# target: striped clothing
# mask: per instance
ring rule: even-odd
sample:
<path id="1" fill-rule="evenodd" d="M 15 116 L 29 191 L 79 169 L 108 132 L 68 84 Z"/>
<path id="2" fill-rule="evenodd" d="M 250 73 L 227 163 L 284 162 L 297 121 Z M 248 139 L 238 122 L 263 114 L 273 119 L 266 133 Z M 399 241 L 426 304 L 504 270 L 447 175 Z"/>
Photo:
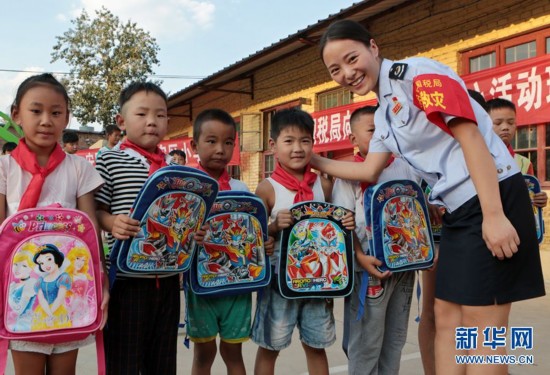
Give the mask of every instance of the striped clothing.
<path id="1" fill-rule="evenodd" d="M 131 278 L 127 275 L 119 274 L 111 290 L 109 306 L 109 323 L 105 331 L 106 358 L 107 374 L 159 374 L 176 375 L 176 366 L 178 322 L 180 315 L 180 301 L 179 276 L 175 274 L 140 276 L 140 278 Z M 144 157 L 129 148 L 123 151 L 106 151 L 100 154 L 96 160 L 96 168 L 105 181 L 101 190 L 96 193 L 96 201 L 108 206 L 112 215 L 124 214 L 128 215 L 133 204 L 149 174 L 149 165 Z M 115 240 L 111 234 L 107 232 L 107 242 L 111 250 Z"/>
<path id="2" fill-rule="evenodd" d="M 133 204 L 141 189 L 145 183 L 149 175 L 149 165 L 146 159 L 135 151 L 130 149 L 119 151 L 112 150 L 103 152 L 96 160 L 96 168 L 105 182 L 101 189 L 95 194 L 95 200 L 109 207 L 111 215 L 117 215 L 122 214 L 129 215 Z M 110 268 L 110 252 L 116 240 L 109 231 L 105 236 L 109 250 L 109 254 L 106 254 L 106 258 L 107 268 Z M 130 275 L 121 273 L 117 273 L 117 277 L 133 277 Z M 157 276 L 152 275 L 141 275 L 138 277 L 153 278 Z M 157 277 L 163 277 L 174 275 L 173 273 L 166 273 Z"/>
<path id="3" fill-rule="evenodd" d="M 124 214 L 129 215 L 132 206 L 137 196 L 148 177 L 149 166 L 145 164 L 144 160 L 122 151 L 105 151 L 96 160 L 96 168 L 104 180 L 105 183 L 95 196 L 96 201 L 110 207 L 111 214 L 115 215 Z M 110 232 L 106 234 L 107 242 L 110 250 L 113 247 L 115 240 Z"/>

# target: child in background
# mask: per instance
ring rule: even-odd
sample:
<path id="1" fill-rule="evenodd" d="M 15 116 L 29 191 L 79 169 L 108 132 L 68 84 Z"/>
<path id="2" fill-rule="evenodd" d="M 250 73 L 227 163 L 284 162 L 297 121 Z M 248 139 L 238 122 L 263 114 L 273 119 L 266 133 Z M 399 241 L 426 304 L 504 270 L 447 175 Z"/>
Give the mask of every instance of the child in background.
<path id="1" fill-rule="evenodd" d="M 16 148 L 17 144 L 13 142 L 6 142 L 2 147 L 2 155 L 8 155 Z"/>
<path id="2" fill-rule="evenodd" d="M 184 151 L 180 150 L 173 150 L 169 152 L 169 155 L 172 156 L 172 163 L 179 165 L 186 165 L 186 155 Z"/>
<path id="3" fill-rule="evenodd" d="M 58 203 L 67 208 L 74 208 L 84 211 L 95 224 L 94 190 L 103 184 L 103 180 L 85 159 L 64 153 L 58 143 L 61 134 L 68 124 L 69 118 L 69 99 L 65 88 L 49 73 L 28 77 L 19 87 L 11 111 L 12 119 L 23 128 L 24 136 L 11 154 L 0 158 L 0 222 L 4 221 L 6 217 L 26 208 L 40 207 Z M 9 341 L 16 374 L 28 375 L 50 373 L 74 374 L 76 370 L 76 361 L 79 348 L 93 342 L 93 335 L 83 340 L 54 344 L 49 344 L 15 340 Z M 105 277 L 101 309 L 104 313 L 102 327 L 107 317 L 108 294 L 108 281 Z M 62 187 L 58 181 L 63 181 Z"/>
<path id="4" fill-rule="evenodd" d="M 137 278 L 126 275 L 118 275 L 111 291 L 109 324 L 105 333 L 107 371 L 111 374 L 176 374 L 177 335 L 180 316 L 180 306 L 179 277 L 177 273 L 158 275 L 141 275 Z M 167 156 L 157 146 L 167 132 L 167 97 L 160 87 L 152 83 L 135 82 L 123 89 L 119 98 L 120 112 L 116 117 L 117 125 L 127 133 L 127 138 L 120 146 L 120 151 L 105 151 L 96 160 L 96 168 L 105 180 L 105 184 L 95 197 L 98 204 L 98 219 L 103 230 L 107 232 L 106 236 L 110 250 L 116 239 L 125 240 L 136 235 L 140 231 L 139 221 L 129 217 L 130 210 L 141 188 L 151 173 L 166 165 Z"/>
<path id="5" fill-rule="evenodd" d="M 514 138 L 516 131 L 516 109 L 514 103 L 504 98 L 495 98 L 487 101 L 487 110 L 493 122 L 493 130 L 503 141 L 523 174 L 533 175 L 535 174 L 533 166 L 530 160 L 524 156 L 514 152 L 511 143 Z M 544 208 L 547 204 L 547 195 L 545 191 L 542 191 L 534 195 L 533 200 L 533 204 L 540 208 Z"/>
<path id="6" fill-rule="evenodd" d="M 96 159 L 102 152 L 112 150 L 119 142 L 121 138 L 121 130 L 115 125 L 109 125 L 105 128 L 105 132 L 107 143 L 107 144 L 99 149 L 96 155 Z"/>
<path id="7" fill-rule="evenodd" d="M 188 313 L 188 334 L 194 345 L 194 352 L 192 370 L 193 375 L 209 374 L 217 352 L 216 337 L 220 334 L 220 353 L 227 368 L 227 373 L 237 375 L 246 374 L 242 353 L 242 343 L 248 340 L 250 334 L 251 314 L 251 293 L 222 297 L 205 297 L 194 294 L 190 288 L 186 294 L 186 298 Z M 236 137 L 236 124 L 232 117 L 225 111 L 218 109 L 208 109 L 198 115 L 193 125 L 193 139 L 191 143 L 192 149 L 199 157 L 199 169 L 218 181 L 221 191 L 233 190 L 242 191 L 250 191 L 244 183 L 229 176 L 226 168 L 232 156 Z M 198 244 L 202 244 L 206 227 L 202 227 L 195 237 Z M 266 250 L 269 245 L 266 241 Z"/>
<path id="8" fill-rule="evenodd" d="M 393 274 L 389 271 L 381 272 L 375 267 L 382 265 L 381 261 L 374 257 L 366 254 L 369 249 L 363 200 L 364 192 L 369 184 L 336 179 L 334 186 L 333 203 L 355 212 L 356 226 L 354 237 L 354 244 L 356 260 L 355 266 L 354 291 L 345 303 L 343 348 L 347 349 L 349 374 L 399 374 L 401 352 L 406 340 L 409 315 L 415 276 L 415 271 L 401 272 Z M 370 141 L 375 130 L 374 115 L 377 107 L 367 106 L 355 110 L 350 117 L 350 142 L 360 150 L 355 157 L 355 162 L 363 162 L 368 153 Z M 421 183 L 418 175 L 404 160 L 392 158 L 378 179 L 377 183 L 398 179 L 406 179 Z M 360 296 L 363 282 L 368 282 L 368 288 L 364 288 L 366 295 Z M 361 301 L 365 303 L 363 315 L 358 317 Z M 368 272 L 368 281 L 362 278 L 364 270 Z"/>
<path id="9" fill-rule="evenodd" d="M 63 150 L 64 151 L 68 154 L 74 154 L 78 151 L 79 147 L 78 145 L 79 143 L 79 138 L 78 134 L 74 131 L 64 131 L 62 136 Z"/>
<path id="10" fill-rule="evenodd" d="M 312 172 L 309 164 L 313 150 L 313 141 L 314 121 L 308 113 L 297 109 L 289 109 L 276 112 L 272 119 L 270 145 L 278 162 L 271 177 L 264 180 L 258 185 L 256 193 L 265 203 L 270 219 L 268 229 L 269 235 L 277 238 L 282 229 L 290 227 L 293 222 L 289 208 L 292 204 L 310 200 L 326 202 L 330 201 L 332 186 L 330 181 Z M 328 362 L 325 349 L 334 343 L 336 338 L 333 311 L 333 303 L 331 299 L 308 298 L 304 299 L 284 299 L 276 288 L 277 277 L 273 274 L 272 285 L 264 289 L 258 300 L 251 336 L 253 341 L 259 345 L 255 365 L 255 374 L 260 375 L 273 374 L 279 351 L 289 346 L 294 328 L 297 324 L 307 360 L 309 373 L 321 375 L 328 374 Z M 354 229 L 353 215 L 348 213 L 342 223 L 348 228 Z M 279 244 L 275 243 L 275 253 L 269 258 L 272 265 L 278 265 Z"/>
<path id="11" fill-rule="evenodd" d="M 458 350 L 455 341 L 456 328 L 473 327 L 480 333 L 487 327 L 507 327 L 512 302 L 541 296 L 545 293 L 534 219 L 525 182 L 517 166 L 504 145 L 492 131 L 491 120 L 483 108 L 469 98 L 464 83 L 450 68 L 430 59 L 416 58 L 393 62 L 383 58 L 377 44 L 366 29 L 354 20 L 338 20 L 329 27 L 320 41 L 321 57 L 334 81 L 358 95 L 365 95 L 372 90 L 376 93 L 380 106 L 375 115 L 376 128 L 365 163 L 340 162 L 318 157 L 312 160 L 318 169 L 338 177 L 372 182 L 377 181 L 392 153 L 398 154 L 419 172 L 431 187 L 430 202 L 444 204 L 447 211 L 443 218 L 443 228 L 437 267 L 435 296 L 436 332 L 435 352 L 437 373 L 446 374 L 478 371 L 480 367 L 457 365 L 454 356 L 458 354 L 505 355 L 506 347 L 493 348 L 482 345 L 482 334 L 477 335 L 476 350 Z M 486 374 L 501 374 L 507 371 L 507 365 L 482 365 Z"/>

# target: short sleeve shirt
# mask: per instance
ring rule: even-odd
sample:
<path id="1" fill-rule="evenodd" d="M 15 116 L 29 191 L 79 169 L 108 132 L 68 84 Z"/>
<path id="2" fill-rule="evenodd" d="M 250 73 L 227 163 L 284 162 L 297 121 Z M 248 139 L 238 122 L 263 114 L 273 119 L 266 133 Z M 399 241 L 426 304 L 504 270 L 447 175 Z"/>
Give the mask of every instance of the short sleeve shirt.
<path id="1" fill-rule="evenodd" d="M 378 97 L 380 106 L 375 115 L 376 129 L 369 147 L 369 152 L 392 152 L 400 157 L 421 173 L 422 178 L 433 188 L 430 197 L 431 203 L 444 205 L 449 211 L 453 211 L 475 195 L 476 191 L 469 174 L 460 144 L 447 132 L 430 120 L 425 111 L 415 104 L 415 78 L 436 75 L 444 77 L 454 89 L 464 90 L 465 97 L 469 98 L 464 83 L 452 69 L 433 60 L 422 58 L 411 58 L 398 62 L 407 66 L 405 72 L 399 79 L 390 77 L 390 71 L 394 62 L 389 60 L 383 60 L 380 71 Z M 491 118 L 480 105 L 470 98 L 469 103 L 459 103 L 475 115 L 475 120 L 496 165 L 499 181 L 519 172 L 518 168 L 501 139 L 493 133 Z M 446 113 L 442 106 L 439 112 L 444 125 L 455 116 L 451 113 Z M 441 94 L 441 88 L 436 94 Z"/>
<path id="2" fill-rule="evenodd" d="M 76 208 L 77 198 L 82 196 L 95 190 L 105 182 L 91 164 L 84 158 L 80 156 L 67 154 L 59 166 L 46 177 L 38 203 L 38 207 L 45 206 L 57 203 L 66 208 Z M 7 215 L 11 215 L 17 211 L 22 197 L 32 178 L 31 173 L 23 170 L 12 156 L 7 155 L 0 157 L 0 194 L 6 195 L 7 205 Z"/>

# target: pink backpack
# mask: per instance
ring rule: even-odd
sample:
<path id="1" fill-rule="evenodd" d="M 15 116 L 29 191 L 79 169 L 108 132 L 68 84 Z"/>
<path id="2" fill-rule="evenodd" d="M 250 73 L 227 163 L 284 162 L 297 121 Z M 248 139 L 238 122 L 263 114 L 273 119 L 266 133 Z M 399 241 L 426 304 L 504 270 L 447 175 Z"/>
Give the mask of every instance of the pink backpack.
<path id="1" fill-rule="evenodd" d="M 7 358 L 8 340 L 22 340 L 46 343 L 59 343 L 83 339 L 95 332 L 96 338 L 99 374 L 104 374 L 104 355 L 102 333 L 99 329 L 102 318 L 101 306 L 102 296 L 102 287 L 101 264 L 97 235 L 94 226 L 86 214 L 77 210 L 50 206 L 22 210 L 7 218 L 0 228 L 0 291 L 0 374 L 4 374 Z"/>

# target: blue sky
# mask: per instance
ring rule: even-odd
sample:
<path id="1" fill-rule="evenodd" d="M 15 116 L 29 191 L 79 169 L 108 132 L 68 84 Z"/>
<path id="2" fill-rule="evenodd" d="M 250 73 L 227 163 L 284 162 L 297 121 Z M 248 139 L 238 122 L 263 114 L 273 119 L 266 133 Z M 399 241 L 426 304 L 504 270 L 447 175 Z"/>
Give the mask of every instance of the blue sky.
<path id="1" fill-rule="evenodd" d="M 76 18 L 84 8 L 91 15 L 103 5 L 123 21 L 130 19 L 155 37 L 160 49 L 158 56 L 161 64 L 153 69 L 159 75 L 207 76 L 271 44 L 353 4 L 352 0 L 112 0 L 24 0 L 4 2 L 2 9 L 2 29 L 0 61 L 0 110 L 6 112 L 11 104 L 17 85 L 31 73 L 5 72 L 1 70 L 21 70 L 67 72 L 69 68 L 61 62 L 50 63 L 52 49 L 56 42 L 56 37 L 61 35 L 71 27 L 70 20 Z M 193 79 L 164 79 L 163 88 L 168 92 L 174 93 L 195 82 Z M 73 119 L 69 127 L 78 127 L 77 121 Z"/>

